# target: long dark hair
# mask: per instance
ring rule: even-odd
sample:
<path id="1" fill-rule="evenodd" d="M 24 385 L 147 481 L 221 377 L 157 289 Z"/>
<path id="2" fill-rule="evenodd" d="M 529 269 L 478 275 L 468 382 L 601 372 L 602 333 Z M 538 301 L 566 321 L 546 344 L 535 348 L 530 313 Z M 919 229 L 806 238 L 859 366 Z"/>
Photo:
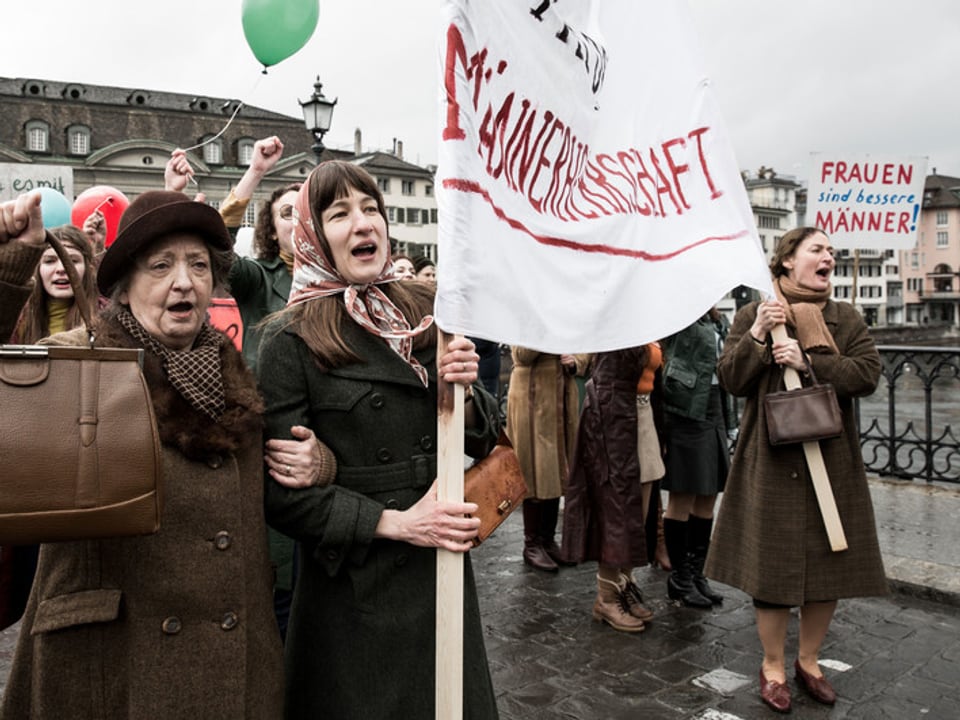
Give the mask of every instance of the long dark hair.
<path id="1" fill-rule="evenodd" d="M 315 299 L 286 308 L 278 314 L 281 319 L 276 329 L 295 326 L 299 335 L 315 355 L 320 366 L 325 369 L 339 368 L 362 360 L 344 339 L 343 328 L 355 323 L 346 310 L 342 296 L 335 295 Z M 374 178 L 362 167 L 343 161 L 327 161 L 317 166 L 307 180 L 311 216 L 318 239 L 328 258 L 332 258 L 329 243 L 323 231 L 322 214 L 335 201 L 348 195 L 354 189 L 374 199 L 385 224 L 386 241 L 389 237 L 387 215 L 383 197 Z M 379 286 L 402 313 L 413 328 L 426 316 L 433 310 L 434 288 L 418 283 L 389 282 Z M 432 325 L 428 330 L 416 336 L 413 343 L 414 351 L 436 344 L 436 328 Z"/>
<path id="2" fill-rule="evenodd" d="M 34 275 L 34 285 L 29 298 L 21 314 L 15 335 L 16 341 L 25 344 L 32 344 L 50 335 L 48 297 L 40 277 L 39 266 Z M 64 225 L 50 229 L 50 233 L 65 246 L 67 250 L 75 249 L 84 259 L 84 272 L 81 282 L 81 292 L 86 301 L 91 314 L 96 314 L 99 295 L 96 282 L 96 270 L 91 243 L 81 230 L 71 225 Z M 67 311 L 65 319 L 65 329 L 70 330 L 82 325 L 83 321 L 77 301 L 74 296 Z"/>

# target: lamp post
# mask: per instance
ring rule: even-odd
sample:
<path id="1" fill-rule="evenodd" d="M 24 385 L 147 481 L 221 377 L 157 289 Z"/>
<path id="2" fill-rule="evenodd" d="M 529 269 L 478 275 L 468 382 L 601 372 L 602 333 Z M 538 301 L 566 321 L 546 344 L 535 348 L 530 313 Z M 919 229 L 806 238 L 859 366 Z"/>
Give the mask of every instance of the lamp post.
<path id="1" fill-rule="evenodd" d="M 329 101 L 322 93 L 322 86 L 317 75 L 312 96 L 306 101 L 298 101 L 302 109 L 306 128 L 313 134 L 315 141 L 312 148 L 319 162 L 324 148 L 322 141 L 323 135 L 330 129 L 334 107 L 338 100 Z"/>

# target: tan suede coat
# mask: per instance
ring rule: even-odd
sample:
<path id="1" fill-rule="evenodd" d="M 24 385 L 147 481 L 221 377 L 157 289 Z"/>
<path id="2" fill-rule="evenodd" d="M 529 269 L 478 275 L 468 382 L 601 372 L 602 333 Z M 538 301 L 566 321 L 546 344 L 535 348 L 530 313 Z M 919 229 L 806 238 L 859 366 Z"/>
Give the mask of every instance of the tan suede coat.
<path id="1" fill-rule="evenodd" d="M 563 495 L 579 418 L 578 389 L 573 375 L 566 372 L 560 362 L 560 356 L 514 346 L 511 351 L 513 363 L 508 392 L 507 415 L 507 433 L 516 451 L 527 486 L 528 497 L 541 499 L 559 498 Z M 576 375 L 584 375 L 589 364 L 590 355 L 576 355 Z"/>

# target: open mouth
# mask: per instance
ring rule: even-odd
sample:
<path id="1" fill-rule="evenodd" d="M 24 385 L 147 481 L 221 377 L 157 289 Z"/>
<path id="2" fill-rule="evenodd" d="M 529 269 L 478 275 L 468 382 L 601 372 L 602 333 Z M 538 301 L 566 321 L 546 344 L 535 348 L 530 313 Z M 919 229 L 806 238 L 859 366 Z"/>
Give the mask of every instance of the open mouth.
<path id="1" fill-rule="evenodd" d="M 178 314 L 188 313 L 193 310 L 194 304 L 184 301 L 183 302 L 179 302 L 169 306 L 168 309 L 170 312 Z"/>
<path id="2" fill-rule="evenodd" d="M 362 258 L 374 256 L 377 250 L 377 244 L 372 242 L 370 243 L 366 243 L 356 246 L 351 252 L 353 256 Z"/>
<path id="3" fill-rule="evenodd" d="M 831 269 L 827 268 L 821 268 L 816 271 L 817 275 L 825 279 L 829 278 L 831 273 Z"/>

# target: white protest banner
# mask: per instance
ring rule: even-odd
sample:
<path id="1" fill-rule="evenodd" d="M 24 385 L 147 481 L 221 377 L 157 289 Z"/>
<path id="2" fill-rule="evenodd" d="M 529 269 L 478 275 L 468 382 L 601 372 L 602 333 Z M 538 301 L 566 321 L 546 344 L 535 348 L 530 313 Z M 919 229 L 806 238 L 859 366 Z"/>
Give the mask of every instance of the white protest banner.
<path id="1" fill-rule="evenodd" d="M 440 161 L 436 186 L 439 211 L 438 325 L 447 330 L 556 353 L 602 351 L 632 346 L 669 335 L 694 321 L 735 286 L 742 284 L 773 293 L 745 189 L 698 50 L 685 3 L 648 0 L 488 0 L 482 3 L 450 0 L 444 6 L 440 58 L 442 77 Z"/>
<path id="2" fill-rule="evenodd" d="M 73 169 L 69 166 L 31 164 L 27 163 L 0 163 L 0 201 L 4 201 L 14 199 L 21 194 L 43 187 L 48 187 L 62 194 L 71 204 L 74 200 L 73 187 Z"/>
<path id="3" fill-rule="evenodd" d="M 926 157 L 901 157 L 860 154 L 841 154 L 813 153 L 808 194 L 807 216 L 811 224 L 825 231 L 835 248 L 907 249 L 915 247 L 919 215 L 922 205 L 927 161 Z"/>

